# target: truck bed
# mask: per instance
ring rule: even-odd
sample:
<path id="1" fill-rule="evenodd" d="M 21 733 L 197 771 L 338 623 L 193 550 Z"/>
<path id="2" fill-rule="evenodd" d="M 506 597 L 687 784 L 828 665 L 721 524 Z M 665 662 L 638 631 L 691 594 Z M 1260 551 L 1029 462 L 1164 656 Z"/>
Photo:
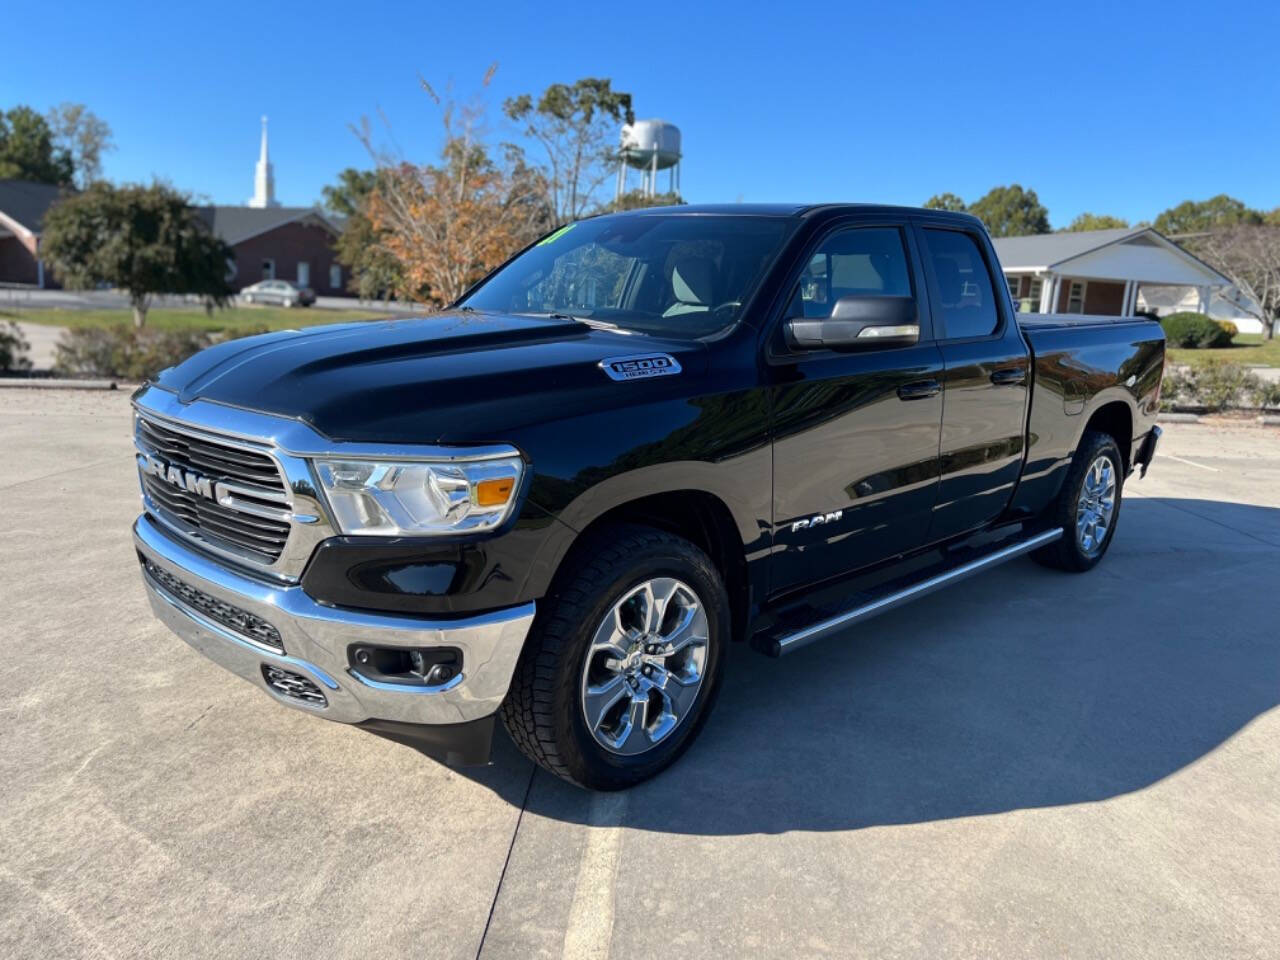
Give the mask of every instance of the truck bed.
<path id="1" fill-rule="evenodd" d="M 1017 315 L 1018 325 L 1025 330 L 1037 330 L 1060 329 L 1154 323 L 1149 318 L 1142 316 L 1127 317 L 1103 315 L 1071 314 L 1051 314 L 1021 313 Z"/>

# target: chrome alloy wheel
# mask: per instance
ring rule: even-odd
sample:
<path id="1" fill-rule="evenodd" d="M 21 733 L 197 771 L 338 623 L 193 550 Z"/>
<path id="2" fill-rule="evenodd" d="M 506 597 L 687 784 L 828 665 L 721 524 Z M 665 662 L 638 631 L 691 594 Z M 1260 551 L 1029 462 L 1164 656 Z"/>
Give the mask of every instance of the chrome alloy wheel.
<path id="1" fill-rule="evenodd" d="M 1100 455 L 1094 460 L 1085 474 L 1077 505 L 1076 530 L 1077 542 L 1082 552 L 1087 556 L 1094 556 L 1105 542 L 1115 512 L 1116 476 L 1112 460 L 1107 455 Z"/>
<path id="2" fill-rule="evenodd" d="M 708 654 L 708 617 L 699 596 L 686 584 L 674 578 L 654 578 L 629 589 L 605 616 L 593 637 L 585 658 L 580 686 L 583 717 L 595 741 L 612 753 L 631 756 L 649 751 L 671 735 L 693 708 L 703 682 Z"/>

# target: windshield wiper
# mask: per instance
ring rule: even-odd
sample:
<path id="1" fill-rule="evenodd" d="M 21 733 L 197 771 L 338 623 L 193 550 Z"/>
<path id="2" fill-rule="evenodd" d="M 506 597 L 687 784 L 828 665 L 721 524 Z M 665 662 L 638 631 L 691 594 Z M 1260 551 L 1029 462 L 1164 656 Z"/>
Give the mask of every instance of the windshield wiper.
<path id="1" fill-rule="evenodd" d="M 628 331 L 623 331 L 615 324 L 600 320 L 561 313 L 550 313 L 546 315 L 549 319 L 568 320 L 584 324 L 595 328 L 604 329 L 621 332 L 630 332 Z"/>

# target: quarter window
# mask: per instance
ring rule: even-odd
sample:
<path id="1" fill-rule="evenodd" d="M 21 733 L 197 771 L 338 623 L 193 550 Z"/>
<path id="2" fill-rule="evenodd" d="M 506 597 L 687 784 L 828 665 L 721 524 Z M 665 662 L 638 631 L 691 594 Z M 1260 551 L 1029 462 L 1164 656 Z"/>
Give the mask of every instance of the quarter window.
<path id="1" fill-rule="evenodd" d="M 965 339 L 988 336 L 995 332 L 999 319 L 991 278 L 978 246 L 970 235 L 959 231 L 927 228 L 923 230 L 927 258 L 937 290 L 935 317 L 941 319 L 943 331 L 947 339 Z"/>
<path id="2" fill-rule="evenodd" d="M 842 230 L 825 239 L 807 263 L 794 296 L 790 315 L 814 318 L 828 317 L 836 300 L 849 296 L 912 296 L 910 277 L 901 234 L 897 228 L 867 228 Z"/>

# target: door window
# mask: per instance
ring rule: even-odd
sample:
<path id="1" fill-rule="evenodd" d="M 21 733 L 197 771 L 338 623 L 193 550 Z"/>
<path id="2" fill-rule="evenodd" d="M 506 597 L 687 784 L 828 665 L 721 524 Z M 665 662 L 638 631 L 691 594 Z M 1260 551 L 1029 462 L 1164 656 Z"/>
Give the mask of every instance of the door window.
<path id="1" fill-rule="evenodd" d="M 937 290 L 935 317 L 941 318 L 943 331 L 947 339 L 968 339 L 988 336 L 995 332 L 999 322 L 996 298 L 990 275 L 977 244 L 971 236 L 960 231 L 924 228 L 925 253 Z"/>
<path id="2" fill-rule="evenodd" d="M 828 317 L 836 300 L 846 296 L 912 296 L 907 259 L 900 230 L 892 227 L 868 227 L 842 230 L 825 239 L 806 264 L 792 301 L 790 316 L 813 318 Z"/>
<path id="3" fill-rule="evenodd" d="M 310 285 L 309 262 L 304 261 L 300 261 L 297 266 L 297 287 L 304 288 Z"/>

